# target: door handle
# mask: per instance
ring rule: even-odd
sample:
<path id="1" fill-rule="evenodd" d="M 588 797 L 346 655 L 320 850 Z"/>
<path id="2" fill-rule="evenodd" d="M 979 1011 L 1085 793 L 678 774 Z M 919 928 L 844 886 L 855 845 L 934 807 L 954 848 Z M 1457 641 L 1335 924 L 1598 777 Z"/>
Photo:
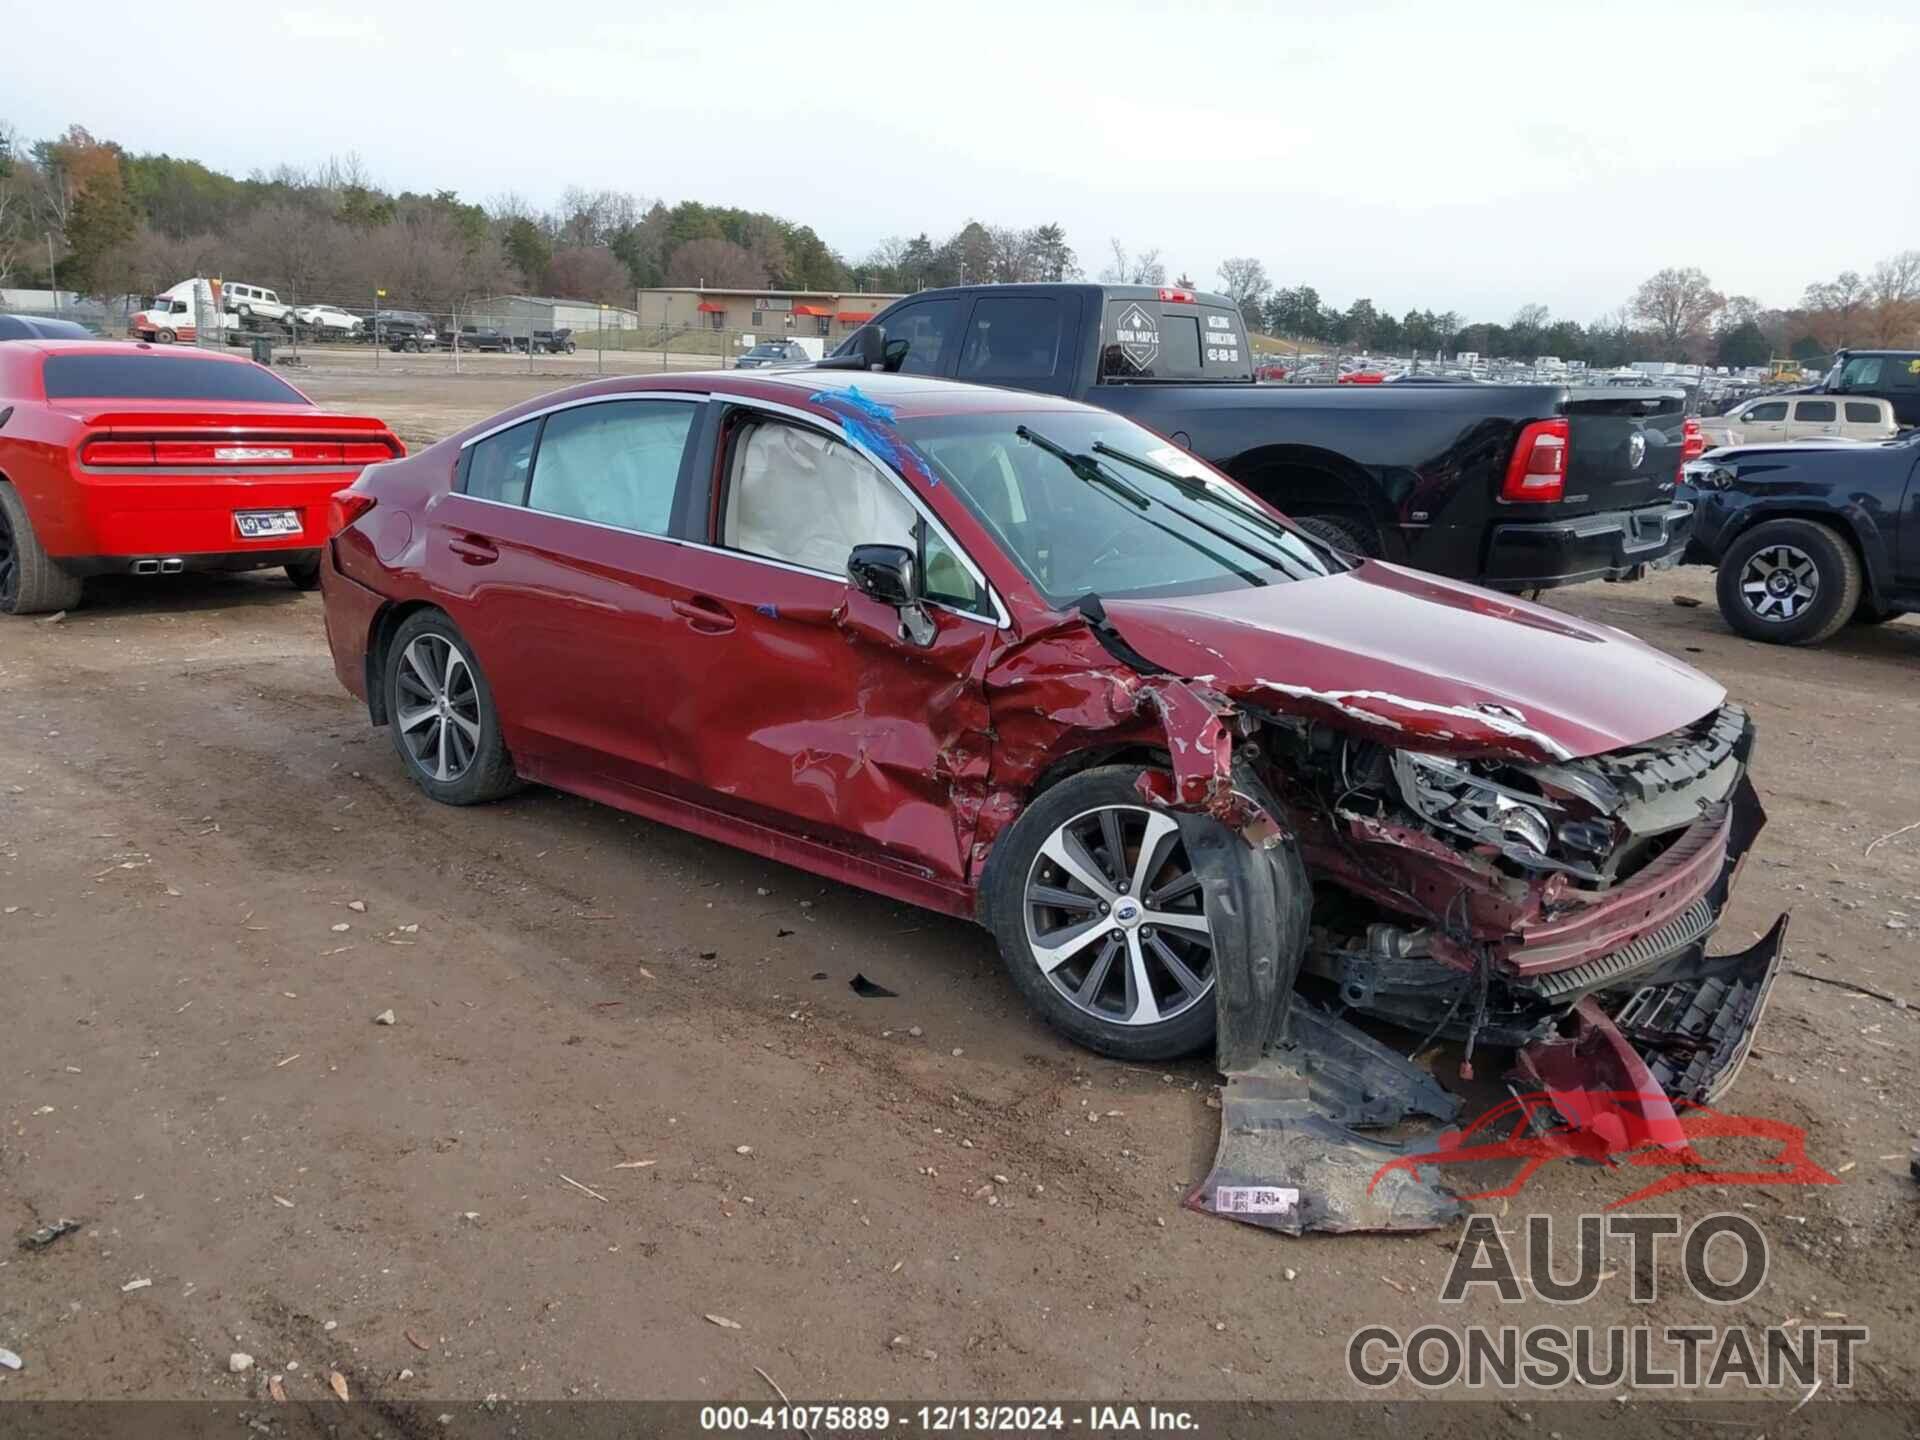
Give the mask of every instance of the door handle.
<path id="1" fill-rule="evenodd" d="M 722 634 L 731 631 L 735 625 L 734 618 L 725 605 L 710 596 L 695 595 L 685 599 L 674 599 L 670 603 L 673 612 L 687 620 L 692 628 L 703 633 Z"/>
<path id="2" fill-rule="evenodd" d="M 475 534 L 449 540 L 449 548 L 466 563 L 472 565 L 482 565 L 494 563 L 499 557 L 499 550 L 492 542 Z"/>

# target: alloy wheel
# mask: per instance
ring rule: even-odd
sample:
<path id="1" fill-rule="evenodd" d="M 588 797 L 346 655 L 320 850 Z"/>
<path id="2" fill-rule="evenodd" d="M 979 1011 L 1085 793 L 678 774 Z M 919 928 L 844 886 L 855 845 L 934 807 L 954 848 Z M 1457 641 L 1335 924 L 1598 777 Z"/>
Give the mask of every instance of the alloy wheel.
<path id="1" fill-rule="evenodd" d="M 1032 959 L 1056 990 L 1077 1009 L 1102 1022 L 1129 1026 L 1158 1025 L 1208 1000 L 1215 978 L 1212 938 L 1200 882 L 1187 857 L 1176 820 L 1163 812 L 1135 806 L 1109 806 L 1081 813 L 1053 831 L 1031 865 L 1023 896 L 1026 935 Z"/>
<path id="2" fill-rule="evenodd" d="M 428 633 L 417 636 L 403 651 L 396 677 L 395 724 L 411 759 L 423 774 L 438 782 L 457 781 L 473 766 L 480 745 L 480 700 L 472 668 L 460 650 L 442 635 Z"/>
<path id="3" fill-rule="evenodd" d="M 1818 570 L 1813 558 L 1797 546 L 1778 542 L 1756 551 L 1741 568 L 1740 592 L 1751 612 L 1762 620 L 1779 623 L 1796 619 L 1817 598 L 1820 584 Z"/>

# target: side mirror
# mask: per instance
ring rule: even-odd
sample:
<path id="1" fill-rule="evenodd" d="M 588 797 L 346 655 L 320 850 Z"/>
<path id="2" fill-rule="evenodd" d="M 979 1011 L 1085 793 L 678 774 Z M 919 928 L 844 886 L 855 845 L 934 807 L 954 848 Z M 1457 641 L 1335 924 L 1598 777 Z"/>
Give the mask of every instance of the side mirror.
<path id="1" fill-rule="evenodd" d="M 815 363 L 814 368 L 839 369 L 869 371 L 884 368 L 887 350 L 883 329 L 867 323 L 853 333 L 843 353 L 838 353 Z"/>
<path id="2" fill-rule="evenodd" d="M 849 581 L 866 596 L 896 609 L 900 623 L 900 639 L 921 649 L 932 645 L 937 637 L 937 627 L 922 601 L 922 592 L 916 558 L 913 551 L 897 545 L 867 544 L 854 547 L 846 564 Z"/>
<path id="3" fill-rule="evenodd" d="M 920 598 L 916 559 L 912 551 L 900 546 L 865 543 L 852 549 L 847 562 L 847 572 L 850 582 L 863 593 L 881 603 L 900 608 L 916 605 Z"/>

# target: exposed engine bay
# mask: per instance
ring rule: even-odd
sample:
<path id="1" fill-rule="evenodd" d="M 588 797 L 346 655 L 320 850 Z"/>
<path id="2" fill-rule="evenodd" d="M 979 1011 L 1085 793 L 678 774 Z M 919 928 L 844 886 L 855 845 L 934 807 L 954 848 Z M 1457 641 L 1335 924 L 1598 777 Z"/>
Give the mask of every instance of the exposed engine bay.
<path id="1" fill-rule="evenodd" d="M 1708 958 L 1705 946 L 1764 816 L 1745 773 L 1754 735 L 1745 711 L 1727 704 L 1680 731 L 1632 747 L 1580 759 L 1469 758 L 1391 747 L 1298 715 L 1243 715 L 1234 765 L 1243 785 L 1264 792 L 1313 876 L 1311 907 L 1296 974 L 1278 978 L 1280 1020 L 1251 1064 L 1232 1026 L 1221 1026 L 1225 1121 L 1215 1171 L 1189 1200 L 1198 1208 L 1281 1229 L 1425 1228 L 1453 1217 L 1452 1201 L 1406 1169 L 1385 1170 L 1399 1149 L 1361 1136 L 1416 1115 L 1452 1122 L 1460 1102 L 1412 1059 L 1438 1041 L 1461 1046 L 1460 1078 L 1470 1079 L 1480 1046 L 1517 1051 L 1507 1086 L 1552 1095 L 1562 1114 L 1576 1120 L 1602 1095 L 1618 1145 L 1682 1143 L 1673 1105 L 1706 1104 L 1725 1090 L 1744 1059 L 1783 949 L 1784 918 L 1761 944 L 1736 956 Z M 1404 1054 L 1353 1021 L 1385 1021 L 1418 1037 Z M 1248 1211 L 1246 1196 L 1266 1193 L 1279 1208 Z"/>

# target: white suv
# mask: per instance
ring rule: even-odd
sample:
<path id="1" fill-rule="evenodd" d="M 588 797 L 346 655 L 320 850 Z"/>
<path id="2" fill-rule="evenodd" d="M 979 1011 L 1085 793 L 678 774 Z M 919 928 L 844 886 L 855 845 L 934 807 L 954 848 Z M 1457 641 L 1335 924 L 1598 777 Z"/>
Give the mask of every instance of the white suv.
<path id="1" fill-rule="evenodd" d="M 1849 440 L 1879 442 L 1893 438 L 1898 429 L 1891 404 L 1883 399 L 1841 395 L 1806 396 L 1790 394 L 1756 398 L 1739 406 L 1725 416 L 1703 419 L 1700 426 L 1710 445 L 1765 444 L 1809 440 Z"/>
<path id="2" fill-rule="evenodd" d="M 291 312 L 291 307 L 279 301 L 275 291 L 248 284 L 235 282 L 222 284 L 223 308 L 239 317 L 243 324 L 256 320 L 285 324 Z"/>

